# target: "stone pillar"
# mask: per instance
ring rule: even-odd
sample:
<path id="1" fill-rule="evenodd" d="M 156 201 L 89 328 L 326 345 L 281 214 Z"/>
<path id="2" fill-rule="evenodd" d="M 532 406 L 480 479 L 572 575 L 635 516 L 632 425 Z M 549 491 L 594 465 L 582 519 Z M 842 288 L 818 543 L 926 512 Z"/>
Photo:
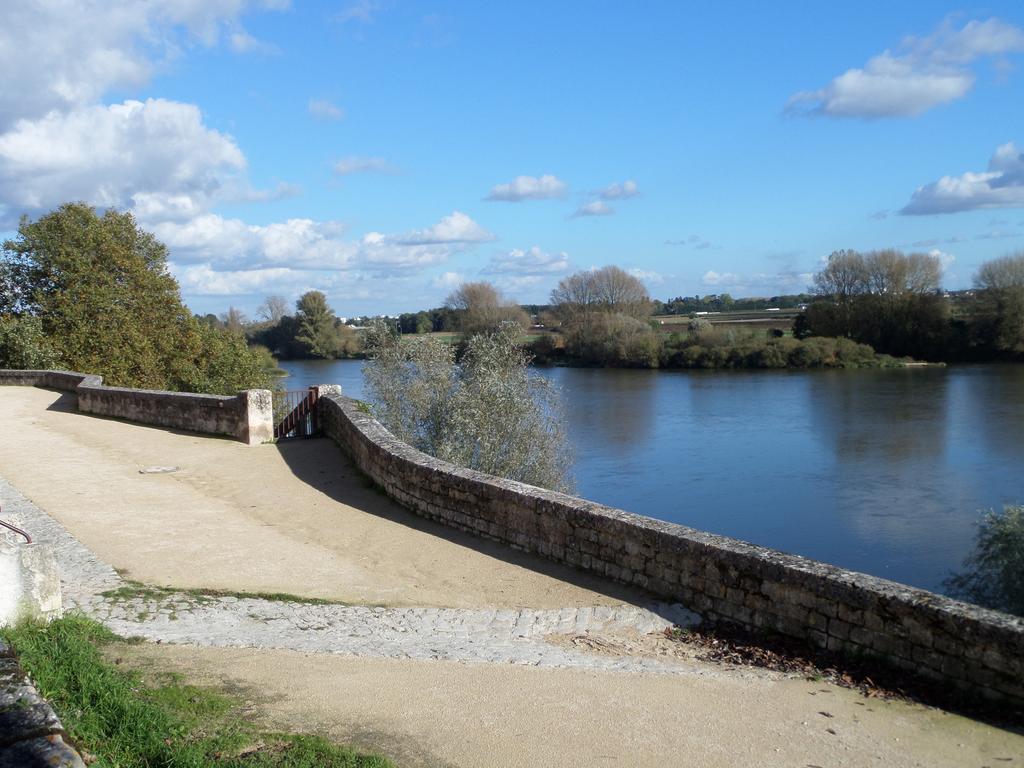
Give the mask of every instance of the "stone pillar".
<path id="1" fill-rule="evenodd" d="M 273 407 L 272 392 L 268 390 L 246 390 L 238 395 L 242 401 L 245 412 L 241 426 L 241 433 L 238 438 L 250 445 L 256 445 L 273 442 L 274 436 Z"/>
<path id="2" fill-rule="evenodd" d="M 15 541 L 12 535 L 0 534 L 0 626 L 12 624 L 22 618 L 34 618 L 46 620 L 59 617 L 62 613 L 61 586 L 54 553 L 49 545 L 38 543 L 27 544 Z"/>
<path id="3" fill-rule="evenodd" d="M 342 389 L 340 385 L 336 384 L 322 384 L 315 387 L 319 397 L 324 397 L 328 395 L 342 395 Z"/>

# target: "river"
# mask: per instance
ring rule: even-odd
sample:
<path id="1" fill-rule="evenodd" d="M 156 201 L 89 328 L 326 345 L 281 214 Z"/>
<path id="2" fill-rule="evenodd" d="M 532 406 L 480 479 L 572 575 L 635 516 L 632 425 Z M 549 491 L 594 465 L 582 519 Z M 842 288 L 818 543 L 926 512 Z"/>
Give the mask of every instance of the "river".
<path id="1" fill-rule="evenodd" d="M 537 370 L 559 386 L 575 458 L 573 474 L 578 495 L 619 508 L 721 534 L 940 592 L 944 580 L 972 549 L 979 511 L 1024 501 L 1024 365 L 881 370 L 803 371 L 648 371 L 558 368 Z M 362 397 L 361 361 L 288 361 L 281 365 L 292 374 L 285 382 L 288 389 L 337 382 L 352 397 Z"/>

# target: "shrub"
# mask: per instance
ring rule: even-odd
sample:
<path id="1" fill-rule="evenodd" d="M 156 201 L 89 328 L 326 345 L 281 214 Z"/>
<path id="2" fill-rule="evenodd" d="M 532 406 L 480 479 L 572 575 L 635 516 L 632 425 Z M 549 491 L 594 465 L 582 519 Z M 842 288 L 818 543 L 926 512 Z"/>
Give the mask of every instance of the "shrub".
<path id="1" fill-rule="evenodd" d="M 988 511 L 979 522 L 975 549 L 964 562 L 964 571 L 947 579 L 945 585 L 951 594 L 984 606 L 1024 616 L 1024 506 L 1008 505 L 1000 512 Z"/>
<path id="2" fill-rule="evenodd" d="M 456 364 L 454 348 L 431 337 L 401 338 L 381 323 L 370 327 L 366 339 L 368 361 L 363 369 L 374 415 L 397 437 L 427 453 L 465 467 L 551 489 L 571 490 L 568 472 L 570 457 L 561 422 L 556 393 L 548 381 L 529 372 L 529 359 L 519 344 L 520 327 L 510 322 L 492 333 L 475 335 L 468 340 L 460 364 Z"/>

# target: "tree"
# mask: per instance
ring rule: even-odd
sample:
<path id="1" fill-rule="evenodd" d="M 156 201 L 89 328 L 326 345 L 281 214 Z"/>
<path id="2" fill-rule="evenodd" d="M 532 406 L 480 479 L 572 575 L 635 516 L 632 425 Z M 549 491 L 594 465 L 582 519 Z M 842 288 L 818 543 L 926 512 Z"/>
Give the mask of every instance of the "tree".
<path id="1" fill-rule="evenodd" d="M 641 281 L 618 267 L 608 266 L 600 269 L 579 272 L 562 279 L 551 294 L 551 302 L 560 319 L 567 353 L 577 359 L 604 365 L 657 366 L 659 340 L 646 322 L 651 310 L 651 303 L 646 289 Z"/>
<path id="2" fill-rule="evenodd" d="M 139 228 L 131 214 L 109 210 L 101 216 L 84 203 L 69 203 L 33 222 L 23 217 L 16 238 L 4 242 L 2 258 L 5 288 L 0 296 L 0 316 L 37 319 L 48 346 L 64 366 L 73 370 L 101 374 L 110 385 L 162 389 L 189 389 L 202 392 L 221 391 L 213 381 L 204 377 L 200 360 L 208 356 L 207 341 L 211 339 L 181 301 L 178 284 L 167 270 L 167 248 L 151 234 Z M 265 385 L 268 379 L 239 376 L 217 379 L 248 387 Z"/>
<path id="3" fill-rule="evenodd" d="M 231 305 L 228 311 L 221 316 L 220 321 L 225 329 L 234 333 L 242 333 L 248 321 L 246 315 L 239 309 Z"/>
<path id="4" fill-rule="evenodd" d="M 529 326 L 529 318 L 519 305 L 502 295 L 491 283 L 482 281 L 463 283 L 446 298 L 446 306 L 459 312 L 458 328 L 466 335 L 496 331 L 503 323 L 511 322 L 519 325 L 521 329 Z"/>
<path id="5" fill-rule="evenodd" d="M 383 323 L 376 323 L 367 331 L 367 363 L 364 368 L 365 385 L 372 399 L 374 415 L 398 438 L 429 454 L 465 467 L 543 487 L 569 491 L 569 456 L 555 393 L 548 381 L 529 372 L 529 359 L 519 344 L 520 327 L 508 322 L 492 333 L 477 334 L 468 340 L 464 356 L 457 365 L 453 348 L 431 336 L 401 337 Z"/>
<path id="6" fill-rule="evenodd" d="M 984 344 L 990 346 L 996 354 L 1024 355 L 1024 250 L 1010 255 L 988 261 L 982 264 L 975 278 L 975 284 L 980 291 L 977 302 L 976 333 Z"/>
<path id="7" fill-rule="evenodd" d="M 796 321 L 793 332 L 800 338 L 811 336 L 846 337 L 892 355 L 941 360 L 949 349 L 950 330 L 948 305 L 937 293 L 942 270 L 939 258 L 926 254 L 906 254 L 890 249 L 862 254 L 852 250 L 835 251 L 826 265 L 814 278 L 816 290 L 821 299 L 810 306 Z"/>
<path id="8" fill-rule="evenodd" d="M 640 280 L 616 266 L 607 266 L 600 269 L 579 272 L 562 279 L 551 294 L 551 302 L 568 321 L 598 312 L 609 314 L 624 314 L 643 321 L 649 316 L 651 308 L 648 292 Z"/>
<path id="9" fill-rule="evenodd" d="M 288 313 L 288 303 L 286 299 L 279 295 L 271 295 L 266 297 L 257 309 L 257 316 L 263 321 L 276 326 Z"/>
<path id="10" fill-rule="evenodd" d="M 48 369 L 60 366 L 59 358 L 44 334 L 39 318 L 30 316 L 16 317 L 0 317 L 0 368 L 21 369 Z"/>
<path id="11" fill-rule="evenodd" d="M 867 291 L 868 277 L 867 269 L 862 255 L 853 250 L 834 251 L 829 257 L 826 266 L 814 276 L 815 292 L 822 296 L 828 297 L 838 302 L 846 302 L 854 296 L 863 294 Z"/>
<path id="12" fill-rule="evenodd" d="M 338 357 L 340 347 L 336 316 L 328 304 L 326 297 L 322 292 L 313 290 L 306 293 L 296 303 L 299 332 L 297 340 L 305 345 L 308 352 L 312 357 L 327 358 Z"/>

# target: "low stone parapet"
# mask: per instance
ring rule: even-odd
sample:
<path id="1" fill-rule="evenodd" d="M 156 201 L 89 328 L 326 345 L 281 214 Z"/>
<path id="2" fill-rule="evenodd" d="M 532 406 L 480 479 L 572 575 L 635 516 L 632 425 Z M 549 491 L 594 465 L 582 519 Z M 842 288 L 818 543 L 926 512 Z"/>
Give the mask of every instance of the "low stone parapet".
<path id="1" fill-rule="evenodd" d="M 615 509 L 586 500 L 461 468 L 427 455 L 398 440 L 349 398 L 326 392 L 319 399 L 322 428 L 386 494 L 418 515 L 637 587 L 700 612 L 709 620 L 731 622 L 751 630 L 771 630 L 847 655 L 874 656 L 892 666 L 993 699 L 1024 705 L 1024 620 L 897 583 L 717 535 Z"/>
<path id="2" fill-rule="evenodd" d="M 72 392 L 78 396 L 78 411 L 123 419 L 141 423 L 202 433 L 230 436 L 252 445 L 273 441 L 272 396 L 270 390 L 248 390 L 232 396 L 224 396 L 104 386 L 101 376 L 62 371 L 24 371 L 0 369 L 0 385 L 37 386 Z"/>

